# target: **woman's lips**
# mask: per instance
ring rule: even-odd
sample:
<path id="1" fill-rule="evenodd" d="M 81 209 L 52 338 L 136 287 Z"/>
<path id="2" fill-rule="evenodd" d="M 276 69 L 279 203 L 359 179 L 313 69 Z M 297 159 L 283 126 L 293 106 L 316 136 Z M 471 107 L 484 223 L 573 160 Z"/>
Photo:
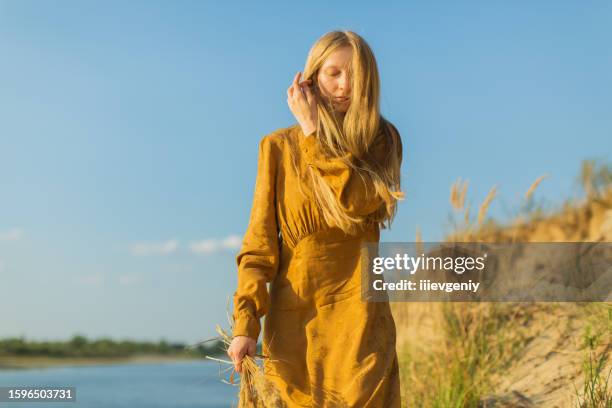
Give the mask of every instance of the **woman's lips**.
<path id="1" fill-rule="evenodd" d="M 349 100 L 351 98 L 347 97 L 334 97 L 334 100 L 338 102 L 344 102 Z"/>

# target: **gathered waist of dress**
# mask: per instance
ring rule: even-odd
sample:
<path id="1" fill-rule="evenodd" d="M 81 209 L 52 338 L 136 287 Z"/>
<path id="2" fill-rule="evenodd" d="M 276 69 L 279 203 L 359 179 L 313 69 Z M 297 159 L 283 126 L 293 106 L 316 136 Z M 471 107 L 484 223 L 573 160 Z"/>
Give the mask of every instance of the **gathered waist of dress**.
<path id="1" fill-rule="evenodd" d="M 287 242 L 283 242 L 283 252 L 296 256 L 307 253 L 309 257 L 325 256 L 332 252 L 337 252 L 339 248 L 348 245 L 350 246 L 359 245 L 363 242 L 378 242 L 379 238 L 379 228 L 377 224 L 369 224 L 363 226 L 357 234 L 347 234 L 339 228 L 335 227 L 319 230 L 300 238 L 296 245 Z"/>

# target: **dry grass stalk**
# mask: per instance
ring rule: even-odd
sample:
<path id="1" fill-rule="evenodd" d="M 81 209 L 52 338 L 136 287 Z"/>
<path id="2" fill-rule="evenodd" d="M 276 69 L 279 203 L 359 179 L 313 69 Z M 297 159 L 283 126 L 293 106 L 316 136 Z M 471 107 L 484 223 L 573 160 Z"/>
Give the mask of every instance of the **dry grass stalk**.
<path id="1" fill-rule="evenodd" d="M 595 170 L 595 162 L 592 160 L 583 160 L 581 167 L 580 179 L 583 187 L 587 196 L 588 197 L 592 197 L 594 190 L 594 184 L 593 182 Z"/>
<path id="2" fill-rule="evenodd" d="M 274 361 L 267 356 L 259 354 L 253 356 L 245 355 L 242 361 L 242 372 L 240 375 L 239 403 L 237 408 L 286 408 L 286 404 L 282 399 L 279 392 L 273 383 L 265 377 L 263 369 L 259 363 L 265 361 Z M 197 344 L 220 339 L 223 343 L 225 352 L 229 347 L 233 337 L 217 324 L 216 329 L 219 336 L 204 341 Z M 228 381 L 222 380 L 222 382 L 236 386 L 234 379 L 236 373 L 233 362 L 205 355 L 205 358 L 224 364 L 229 365 L 232 371 Z M 230 328 L 230 334 L 233 330 L 234 324 L 234 320 L 229 311 L 229 298 L 226 310 L 226 314 Z"/>
<path id="3" fill-rule="evenodd" d="M 242 363 L 242 374 L 238 408 L 256 407 L 259 408 L 275 408 L 286 407 L 273 383 L 266 379 L 260 367 L 252 357 L 246 355 Z"/>
<path id="4" fill-rule="evenodd" d="M 532 196 L 535 190 L 539 185 L 542 181 L 544 179 L 550 176 L 547 175 L 549 174 L 544 174 L 536 179 L 532 184 L 527 191 L 525 195 L 525 200 L 528 201 Z"/>
<path id="5" fill-rule="evenodd" d="M 482 223 L 485 217 L 488 210 L 488 208 L 493 199 L 495 198 L 497 190 L 497 186 L 493 186 L 491 190 L 489 192 L 481 206 L 479 208 L 478 217 L 477 221 L 478 225 L 482 225 Z"/>
<path id="6" fill-rule="evenodd" d="M 252 357 L 246 354 L 242 361 L 242 370 L 240 382 L 239 401 L 238 408 L 282 408 L 287 407 L 282 400 L 278 391 L 272 382 L 266 378 L 261 367 L 258 363 L 258 360 L 270 359 L 263 355 L 256 354 Z M 232 337 L 227 333 L 217 324 L 216 329 L 227 349 L 231 343 Z M 221 363 L 230 364 L 233 366 L 233 362 L 218 359 L 208 356 L 204 357 Z M 235 385 L 234 378 L 237 371 L 233 370 L 230 376 L 229 384 Z"/>
<path id="7" fill-rule="evenodd" d="M 468 181 L 466 180 L 461 184 L 461 177 L 456 182 L 451 185 L 451 190 L 450 201 L 452 206 L 457 210 L 463 209 L 465 202 L 465 198 L 467 190 Z"/>
<path id="8" fill-rule="evenodd" d="M 421 233 L 419 227 L 417 226 L 416 230 L 415 245 L 415 249 L 417 254 L 419 254 L 423 252 L 423 243 Z"/>

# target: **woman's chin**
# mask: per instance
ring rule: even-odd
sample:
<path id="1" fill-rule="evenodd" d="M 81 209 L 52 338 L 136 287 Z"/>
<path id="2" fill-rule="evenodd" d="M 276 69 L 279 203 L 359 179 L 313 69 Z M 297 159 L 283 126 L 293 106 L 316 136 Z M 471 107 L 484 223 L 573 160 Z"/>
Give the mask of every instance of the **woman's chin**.
<path id="1" fill-rule="evenodd" d="M 345 104 L 341 105 L 334 105 L 334 111 L 341 113 L 345 113 L 347 112 L 349 107 L 348 104 Z"/>

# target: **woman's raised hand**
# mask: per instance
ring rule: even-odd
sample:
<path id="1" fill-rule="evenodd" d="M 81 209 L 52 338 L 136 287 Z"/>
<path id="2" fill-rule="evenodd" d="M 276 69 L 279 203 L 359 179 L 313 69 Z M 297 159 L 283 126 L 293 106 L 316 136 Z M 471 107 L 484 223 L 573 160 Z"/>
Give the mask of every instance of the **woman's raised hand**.
<path id="1" fill-rule="evenodd" d="M 254 356 L 256 349 L 256 340 L 250 337 L 246 336 L 235 336 L 232 340 L 230 345 L 227 350 L 227 354 L 232 360 L 235 366 L 235 370 L 239 373 L 242 373 L 242 361 L 245 355 Z"/>
<path id="2" fill-rule="evenodd" d="M 302 129 L 303 133 L 307 136 L 317 130 L 317 105 L 316 96 L 310 88 L 312 82 L 310 79 L 300 82 L 301 72 L 298 72 L 294 78 L 293 82 L 287 91 L 287 100 L 289 108 L 297 120 Z"/>

